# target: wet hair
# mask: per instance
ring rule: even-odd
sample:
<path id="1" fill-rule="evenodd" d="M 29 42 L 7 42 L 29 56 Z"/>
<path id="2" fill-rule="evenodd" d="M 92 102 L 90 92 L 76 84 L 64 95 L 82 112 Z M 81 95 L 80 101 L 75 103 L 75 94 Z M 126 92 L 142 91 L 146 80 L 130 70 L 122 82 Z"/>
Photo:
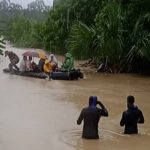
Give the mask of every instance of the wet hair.
<path id="1" fill-rule="evenodd" d="M 97 96 L 90 96 L 89 99 L 89 106 L 96 106 L 97 102 Z"/>
<path id="2" fill-rule="evenodd" d="M 130 95 L 127 97 L 127 103 L 131 105 L 133 105 L 135 101 L 135 100 L 134 96 Z"/>

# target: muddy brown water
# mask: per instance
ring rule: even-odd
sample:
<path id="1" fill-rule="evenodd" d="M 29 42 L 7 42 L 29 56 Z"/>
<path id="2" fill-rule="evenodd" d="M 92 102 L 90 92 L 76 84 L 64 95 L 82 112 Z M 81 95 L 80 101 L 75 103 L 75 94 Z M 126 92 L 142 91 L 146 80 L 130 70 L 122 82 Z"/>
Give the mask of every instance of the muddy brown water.
<path id="1" fill-rule="evenodd" d="M 6 74 L 2 73 L 2 69 L 7 67 L 8 63 L 8 58 L 0 56 L 0 150 L 93 150 L 149 150 L 150 144 L 150 77 L 147 77 L 135 75 L 127 75 L 123 74 L 119 75 L 100 75 L 96 73 L 86 73 L 84 80 L 74 81 L 63 81 L 55 80 L 49 81 L 41 79 L 37 79 Z M 90 95 L 97 95 L 107 108 L 109 112 L 109 118 L 101 118 L 99 126 L 100 140 L 85 140 L 81 138 L 82 129 L 82 125 L 79 126 L 75 123 L 82 108 L 88 104 L 88 99 Z M 140 109 L 142 109 L 146 120 L 144 125 L 139 125 L 139 134 L 130 136 L 122 134 L 123 129 L 118 125 L 121 117 L 122 111 L 126 109 L 126 98 L 130 93 L 136 97 L 136 103 Z M 22 52 L 29 49 L 17 49 L 6 45 L 9 49 L 17 52 L 20 57 Z"/>

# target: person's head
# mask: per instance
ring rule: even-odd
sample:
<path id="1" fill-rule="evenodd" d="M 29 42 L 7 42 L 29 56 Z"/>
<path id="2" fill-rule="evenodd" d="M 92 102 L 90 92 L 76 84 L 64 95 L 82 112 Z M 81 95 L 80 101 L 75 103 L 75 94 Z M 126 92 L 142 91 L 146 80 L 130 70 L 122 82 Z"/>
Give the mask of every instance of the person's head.
<path id="1" fill-rule="evenodd" d="M 69 53 L 66 53 L 65 56 L 67 58 L 71 58 L 73 56 Z"/>
<path id="2" fill-rule="evenodd" d="M 89 106 L 96 106 L 97 102 L 97 96 L 90 96 L 89 99 Z"/>
<path id="3" fill-rule="evenodd" d="M 9 52 L 10 51 L 5 51 L 5 57 L 7 57 Z"/>
<path id="4" fill-rule="evenodd" d="M 23 56 L 23 59 L 24 61 L 27 60 L 27 56 Z"/>
<path id="5" fill-rule="evenodd" d="M 134 105 L 135 100 L 134 96 L 130 95 L 127 97 L 127 106 L 128 108 Z"/>
<path id="6" fill-rule="evenodd" d="M 29 61 L 32 61 L 32 57 L 30 55 L 29 57 Z"/>
<path id="7" fill-rule="evenodd" d="M 50 56 L 51 61 L 52 60 L 54 59 L 54 55 L 52 53 Z"/>

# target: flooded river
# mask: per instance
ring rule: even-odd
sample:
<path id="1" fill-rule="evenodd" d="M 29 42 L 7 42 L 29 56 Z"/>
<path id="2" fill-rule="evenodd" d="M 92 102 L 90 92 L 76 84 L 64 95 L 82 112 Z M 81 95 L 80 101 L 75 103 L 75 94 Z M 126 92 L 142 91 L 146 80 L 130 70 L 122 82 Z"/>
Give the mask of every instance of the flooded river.
<path id="1" fill-rule="evenodd" d="M 55 80 L 49 81 L 45 80 L 6 74 L 2 72 L 2 68 L 6 68 L 9 62 L 7 58 L 0 56 L 0 150 L 93 150 L 149 150 L 150 144 L 150 77 L 146 77 L 134 75 L 99 75 L 95 73 L 89 73 L 85 74 L 85 79 L 77 81 L 63 81 Z M 81 138 L 82 129 L 82 125 L 78 126 L 76 122 L 82 108 L 88 105 L 88 99 L 90 95 L 97 95 L 99 98 L 105 105 L 109 112 L 109 118 L 101 118 L 99 126 L 100 140 L 85 140 Z M 138 107 L 142 110 L 146 120 L 144 125 L 139 125 L 139 134 L 130 136 L 122 134 L 123 129 L 119 125 L 122 111 L 126 109 L 126 97 L 131 94 L 135 96 Z M 22 51 L 8 46 L 9 49 L 17 52 L 21 58 Z"/>

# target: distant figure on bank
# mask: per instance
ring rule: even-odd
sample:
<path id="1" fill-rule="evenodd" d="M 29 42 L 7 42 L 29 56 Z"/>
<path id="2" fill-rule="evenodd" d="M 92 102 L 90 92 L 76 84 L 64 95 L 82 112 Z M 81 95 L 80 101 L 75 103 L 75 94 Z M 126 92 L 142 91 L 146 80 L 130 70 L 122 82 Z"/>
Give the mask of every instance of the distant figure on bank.
<path id="1" fill-rule="evenodd" d="M 89 101 L 89 106 L 87 107 L 82 109 L 81 113 L 77 121 L 77 124 L 80 125 L 83 119 L 84 121 L 83 130 L 82 134 L 82 138 L 89 139 L 97 139 L 99 138 L 98 129 L 98 124 L 101 116 L 105 116 L 106 117 L 108 116 L 108 112 L 104 105 L 99 101 L 98 101 L 96 96 L 90 96 Z M 101 108 L 96 107 L 96 106 L 98 103 Z"/>
<path id="2" fill-rule="evenodd" d="M 10 51 L 5 51 L 5 57 L 7 57 L 8 56 L 10 60 L 9 68 L 11 72 L 12 71 L 13 73 L 13 70 L 14 72 L 13 67 L 18 71 L 19 71 L 19 69 L 17 65 L 15 65 L 19 62 L 19 58 L 14 52 Z"/>
<path id="3" fill-rule="evenodd" d="M 144 123 L 144 117 L 142 111 L 139 109 L 138 108 L 135 104 L 134 106 L 135 99 L 133 95 L 132 97 L 131 95 L 127 97 L 127 105 L 128 109 L 127 110 L 123 112 L 122 117 L 120 123 L 121 126 L 124 126 L 125 124 L 124 134 L 136 134 L 138 133 L 138 129 L 137 124 L 139 123 L 143 124 L 141 123 Z"/>
<path id="4" fill-rule="evenodd" d="M 65 59 L 61 67 L 62 70 L 70 71 L 70 70 L 74 69 L 74 60 L 71 54 L 70 53 L 66 53 L 65 55 Z"/>

